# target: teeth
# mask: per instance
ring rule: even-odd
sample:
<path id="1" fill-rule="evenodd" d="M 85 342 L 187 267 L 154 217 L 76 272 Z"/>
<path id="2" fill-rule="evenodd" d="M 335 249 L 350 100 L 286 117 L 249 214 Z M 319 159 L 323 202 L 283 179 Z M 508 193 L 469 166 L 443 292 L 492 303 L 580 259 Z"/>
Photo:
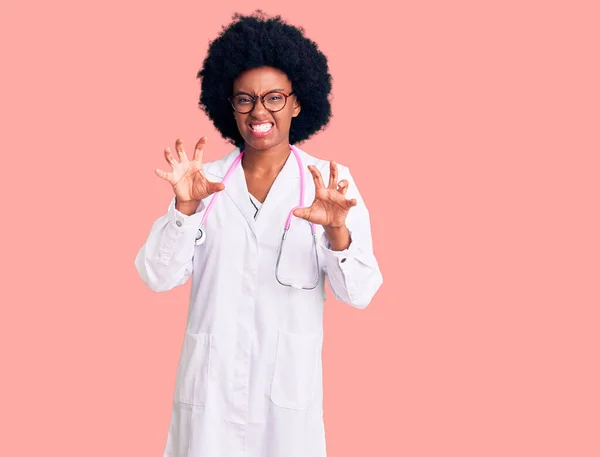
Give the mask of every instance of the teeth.
<path id="1" fill-rule="evenodd" d="M 270 123 L 266 123 L 262 124 L 252 125 L 251 127 L 254 131 L 261 132 L 265 132 L 270 130 L 272 126 L 272 124 Z"/>

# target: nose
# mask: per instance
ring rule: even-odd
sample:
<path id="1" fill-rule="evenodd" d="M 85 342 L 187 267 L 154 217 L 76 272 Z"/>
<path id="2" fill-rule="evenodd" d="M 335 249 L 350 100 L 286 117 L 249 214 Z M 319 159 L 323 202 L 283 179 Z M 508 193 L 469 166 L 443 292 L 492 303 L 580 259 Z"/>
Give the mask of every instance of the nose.
<path id="1" fill-rule="evenodd" d="M 260 97 L 258 97 L 255 102 L 253 108 L 252 107 L 251 114 L 253 111 L 255 115 L 259 115 L 269 111 L 265 108 L 265 107 Z"/>

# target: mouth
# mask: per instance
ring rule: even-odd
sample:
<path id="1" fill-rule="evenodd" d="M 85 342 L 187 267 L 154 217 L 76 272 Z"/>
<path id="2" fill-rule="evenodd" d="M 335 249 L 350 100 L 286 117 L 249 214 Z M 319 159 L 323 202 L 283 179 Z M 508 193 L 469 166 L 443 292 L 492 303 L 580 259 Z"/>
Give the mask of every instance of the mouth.
<path id="1" fill-rule="evenodd" d="M 257 123 L 249 124 L 250 129 L 253 134 L 254 135 L 258 137 L 263 137 L 268 135 L 272 130 L 274 126 L 274 124 L 270 122 L 263 122 L 261 123 Z"/>

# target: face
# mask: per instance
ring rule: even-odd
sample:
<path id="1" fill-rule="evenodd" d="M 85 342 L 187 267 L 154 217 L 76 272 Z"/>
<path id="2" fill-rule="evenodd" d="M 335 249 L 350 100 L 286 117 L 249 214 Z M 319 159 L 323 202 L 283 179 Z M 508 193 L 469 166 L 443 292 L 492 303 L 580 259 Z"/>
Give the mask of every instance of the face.
<path id="1" fill-rule="evenodd" d="M 244 114 L 234 111 L 233 112 L 239 131 L 245 142 L 247 147 L 257 150 L 266 150 L 277 146 L 283 143 L 287 145 L 289 141 L 289 132 L 292 118 L 297 116 L 301 110 L 295 94 L 289 96 L 283 110 L 272 112 L 265 108 L 261 100 L 257 99 L 251 112 Z M 232 95 L 243 93 L 256 97 L 264 95 L 271 91 L 278 91 L 287 95 L 293 91 L 292 85 L 286 74 L 274 68 L 268 67 L 262 67 L 244 71 L 234 80 Z M 253 127 L 261 124 L 269 124 L 271 128 L 257 127 L 255 131 Z"/>

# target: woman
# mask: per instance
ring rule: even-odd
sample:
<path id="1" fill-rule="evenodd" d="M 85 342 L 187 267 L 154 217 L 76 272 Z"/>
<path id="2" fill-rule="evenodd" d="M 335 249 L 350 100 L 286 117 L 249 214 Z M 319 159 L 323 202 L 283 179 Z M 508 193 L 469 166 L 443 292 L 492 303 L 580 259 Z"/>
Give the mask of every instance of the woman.
<path id="1" fill-rule="evenodd" d="M 174 401 L 164 457 L 325 457 L 326 451 L 322 404 L 322 322 L 326 275 L 336 298 L 357 308 L 365 308 L 383 282 L 372 248 L 369 214 L 347 167 L 313 157 L 296 146 L 329 123 L 331 82 L 326 59 L 315 43 L 303 36 L 303 30 L 284 23 L 280 17 L 268 18 L 259 10 L 252 16 L 235 15 L 233 23 L 213 41 L 198 77 L 202 77 L 200 104 L 222 135 L 237 147 L 222 159 L 202 165 L 205 136 L 196 145 L 191 161 L 178 138 L 175 144 L 176 158 L 167 147 L 165 157 L 173 171 L 154 170 L 158 176 L 171 184 L 175 194 L 165 215 L 158 218 L 134 262 L 142 279 L 153 291 L 165 291 L 192 279 L 188 318 L 176 379 Z M 291 225 L 282 248 L 283 232 L 289 218 Z"/>

